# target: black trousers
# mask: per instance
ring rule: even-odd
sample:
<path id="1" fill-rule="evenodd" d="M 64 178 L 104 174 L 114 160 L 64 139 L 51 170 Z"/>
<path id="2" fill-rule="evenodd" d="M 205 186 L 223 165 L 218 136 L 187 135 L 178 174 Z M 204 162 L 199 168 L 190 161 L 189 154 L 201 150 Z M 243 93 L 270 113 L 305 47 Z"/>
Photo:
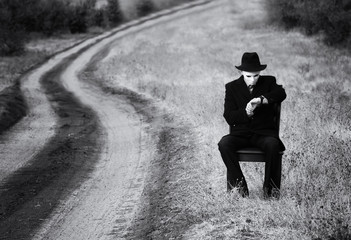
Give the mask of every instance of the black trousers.
<path id="1" fill-rule="evenodd" d="M 281 181 L 281 163 L 279 160 L 280 143 L 278 139 L 274 137 L 254 134 L 249 136 L 239 136 L 227 135 L 222 138 L 218 144 L 221 155 L 225 165 L 226 165 L 228 174 L 227 178 L 228 184 L 228 191 L 235 187 L 243 189 L 244 193 L 243 195 L 248 195 L 248 190 L 246 181 L 241 169 L 236 151 L 246 147 L 259 147 L 265 154 L 265 173 L 263 187 L 265 194 L 270 195 L 272 194 L 272 190 L 278 190 L 279 193 Z"/>

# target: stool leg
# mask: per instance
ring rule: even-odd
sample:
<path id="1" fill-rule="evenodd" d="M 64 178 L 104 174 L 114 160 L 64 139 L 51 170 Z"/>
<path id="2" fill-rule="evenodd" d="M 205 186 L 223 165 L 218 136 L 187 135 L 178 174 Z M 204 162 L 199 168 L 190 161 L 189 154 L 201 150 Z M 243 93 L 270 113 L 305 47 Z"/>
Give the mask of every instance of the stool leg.
<path id="1" fill-rule="evenodd" d="M 227 192 L 230 192 L 233 188 L 237 188 L 239 193 L 242 197 L 247 197 L 249 196 L 249 192 L 246 181 L 244 177 L 240 180 L 239 179 L 235 179 L 234 180 L 233 175 L 228 169 L 227 171 Z"/>
<path id="2" fill-rule="evenodd" d="M 280 154 L 276 156 L 274 161 L 272 162 L 266 162 L 265 165 L 265 175 L 263 187 L 264 195 L 265 198 L 273 197 L 278 198 L 280 197 L 281 176 L 282 166 L 282 155 Z M 267 159 L 270 160 L 272 159 Z"/>
<path id="3" fill-rule="evenodd" d="M 273 184 L 275 188 L 280 189 L 281 185 L 281 181 L 282 167 L 282 155 L 279 155 L 279 158 L 276 164 L 276 167 L 274 167 L 275 171 L 274 169 L 272 179 L 273 180 Z"/>
<path id="4" fill-rule="evenodd" d="M 274 165 L 272 170 L 271 181 L 268 193 L 268 197 L 269 196 L 279 199 L 280 197 L 281 178 L 282 168 L 282 155 L 279 155 L 279 157 L 277 161 Z"/>
<path id="5" fill-rule="evenodd" d="M 233 189 L 234 185 L 232 173 L 228 170 L 227 171 L 227 191 L 229 192 Z"/>

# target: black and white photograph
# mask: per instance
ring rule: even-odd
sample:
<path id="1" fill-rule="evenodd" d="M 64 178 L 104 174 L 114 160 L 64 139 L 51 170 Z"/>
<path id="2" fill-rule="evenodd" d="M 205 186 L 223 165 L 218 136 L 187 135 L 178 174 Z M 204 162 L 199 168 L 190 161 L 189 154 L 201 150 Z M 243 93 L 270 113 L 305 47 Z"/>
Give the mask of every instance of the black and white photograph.
<path id="1" fill-rule="evenodd" d="M 351 240 L 351 0 L 0 0 L 0 240 L 327 240 Z"/>

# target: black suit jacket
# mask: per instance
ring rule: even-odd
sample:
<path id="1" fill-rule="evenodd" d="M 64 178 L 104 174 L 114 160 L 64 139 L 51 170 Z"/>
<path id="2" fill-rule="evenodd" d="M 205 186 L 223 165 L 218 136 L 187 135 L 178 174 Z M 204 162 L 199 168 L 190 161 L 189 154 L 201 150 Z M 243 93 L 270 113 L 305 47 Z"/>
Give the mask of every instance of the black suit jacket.
<path id="1" fill-rule="evenodd" d="M 260 76 L 252 93 L 248 89 L 243 77 L 242 75 L 240 78 L 226 84 L 225 88 L 226 88 L 224 109 L 224 113 L 223 115 L 228 124 L 232 126 L 231 135 L 245 136 L 252 134 L 256 134 L 272 136 L 278 138 L 280 141 L 282 150 L 286 149 L 279 138 L 278 130 L 274 122 L 274 108 L 273 104 L 282 102 L 286 97 L 286 93 L 282 86 L 277 84 L 274 76 Z M 258 97 L 262 95 L 268 100 L 268 104 L 263 104 L 255 109 L 253 117 L 249 118 L 245 110 L 247 103 L 252 99 Z"/>

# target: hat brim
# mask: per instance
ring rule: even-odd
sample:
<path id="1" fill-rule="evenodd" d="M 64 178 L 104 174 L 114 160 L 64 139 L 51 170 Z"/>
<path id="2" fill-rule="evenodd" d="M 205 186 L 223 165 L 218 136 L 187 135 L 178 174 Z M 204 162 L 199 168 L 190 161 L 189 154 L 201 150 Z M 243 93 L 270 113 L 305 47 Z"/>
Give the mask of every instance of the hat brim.
<path id="1" fill-rule="evenodd" d="M 266 69 L 267 65 L 265 64 L 262 65 L 253 67 L 245 66 L 235 66 L 238 70 L 250 72 L 254 72 L 261 71 L 265 69 Z"/>

